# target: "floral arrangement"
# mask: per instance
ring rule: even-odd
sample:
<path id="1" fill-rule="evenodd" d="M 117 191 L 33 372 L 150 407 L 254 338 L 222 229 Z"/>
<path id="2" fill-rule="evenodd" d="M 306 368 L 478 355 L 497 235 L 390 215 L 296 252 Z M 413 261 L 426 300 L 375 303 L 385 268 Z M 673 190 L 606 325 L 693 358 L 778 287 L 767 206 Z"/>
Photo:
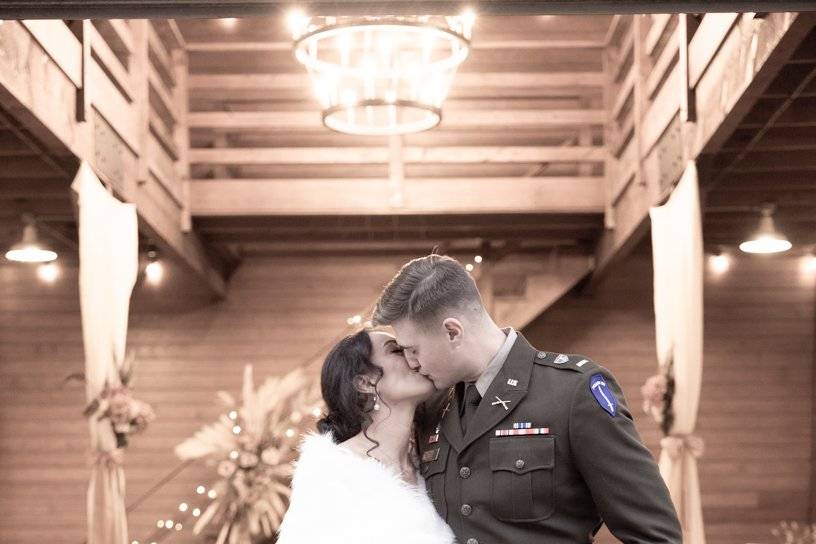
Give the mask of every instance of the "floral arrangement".
<path id="1" fill-rule="evenodd" d="M 308 425 L 314 427 L 314 419 L 321 415 L 319 383 L 299 368 L 282 377 L 269 378 L 255 391 L 251 364 L 245 367 L 242 395 L 242 405 L 238 406 L 233 397 L 224 391 L 217 393 L 227 412 L 214 423 L 205 426 L 192 437 L 177 446 L 176 455 L 183 460 L 205 459 L 214 467 L 219 479 L 211 488 L 215 491 L 213 500 L 200 516 L 194 528 L 194 533 L 198 534 L 208 525 L 220 525 L 216 544 L 235 544 L 249 542 L 258 536 L 272 537 L 277 530 L 286 510 L 290 491 L 290 484 L 300 433 Z"/>
<path id="2" fill-rule="evenodd" d="M 126 358 L 119 372 L 120 381 L 121 385 L 112 387 L 107 383 L 101 393 L 87 405 L 83 413 L 85 417 L 99 419 L 109 419 L 111 423 L 116 440 L 117 448 L 127 448 L 129 435 L 143 432 L 156 417 L 150 405 L 133 397 L 129 385 L 132 381 L 133 372 L 135 367 L 134 358 L 131 352 Z"/>
<path id="3" fill-rule="evenodd" d="M 670 361 L 664 373 L 659 373 L 649 377 L 641 387 L 640 391 L 643 398 L 643 403 L 642 405 L 644 412 L 652 416 L 655 421 L 659 423 L 663 434 L 667 436 L 671 429 L 674 419 L 672 407 L 675 386 L 672 369 L 672 362 Z"/>
<path id="4" fill-rule="evenodd" d="M 795 521 L 789 522 L 783 521 L 771 530 L 771 534 L 776 537 L 780 544 L 816 544 L 816 523 L 810 524 L 801 524 Z"/>

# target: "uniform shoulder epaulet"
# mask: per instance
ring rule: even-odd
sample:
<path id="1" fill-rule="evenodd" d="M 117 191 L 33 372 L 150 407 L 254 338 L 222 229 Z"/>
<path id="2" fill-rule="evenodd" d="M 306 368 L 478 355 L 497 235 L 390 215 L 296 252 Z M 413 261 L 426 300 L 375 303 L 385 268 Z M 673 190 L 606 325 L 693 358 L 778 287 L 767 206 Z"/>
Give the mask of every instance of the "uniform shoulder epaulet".
<path id="1" fill-rule="evenodd" d="M 565 354 L 550 352 L 538 351 L 535 358 L 537 364 L 576 371 L 584 373 L 599 369 L 601 366 L 590 359 L 579 354 Z"/>

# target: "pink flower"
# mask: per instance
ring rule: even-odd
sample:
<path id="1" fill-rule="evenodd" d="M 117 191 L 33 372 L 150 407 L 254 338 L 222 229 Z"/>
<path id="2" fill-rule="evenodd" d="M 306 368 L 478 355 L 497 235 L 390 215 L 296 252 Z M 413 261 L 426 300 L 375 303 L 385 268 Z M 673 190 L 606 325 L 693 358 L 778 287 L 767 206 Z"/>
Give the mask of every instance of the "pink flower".
<path id="1" fill-rule="evenodd" d="M 130 405 L 131 399 L 129 391 L 124 387 L 119 387 L 108 392 L 108 415 L 112 422 L 115 431 L 125 433 L 129 431 L 131 417 L 130 414 Z"/>
<path id="2" fill-rule="evenodd" d="M 644 402 L 654 405 L 657 405 L 663 402 L 667 391 L 667 380 L 666 375 L 658 374 L 648 378 L 641 388 L 641 393 L 644 398 Z"/>
<path id="3" fill-rule="evenodd" d="M 155 419 L 155 414 L 150 405 L 140 400 L 130 398 L 129 409 L 130 421 L 133 427 L 131 432 L 137 433 L 143 431 L 147 426 L 151 422 Z"/>

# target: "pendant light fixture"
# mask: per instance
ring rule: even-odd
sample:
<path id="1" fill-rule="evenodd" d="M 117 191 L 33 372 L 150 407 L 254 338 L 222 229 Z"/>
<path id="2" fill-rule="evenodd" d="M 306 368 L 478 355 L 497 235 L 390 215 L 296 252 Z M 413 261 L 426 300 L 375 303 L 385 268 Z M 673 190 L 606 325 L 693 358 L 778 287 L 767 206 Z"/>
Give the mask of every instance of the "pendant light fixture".
<path id="1" fill-rule="evenodd" d="M 770 254 L 788 251 L 792 246 L 791 242 L 781 233 L 776 228 L 773 219 L 773 214 L 776 207 L 772 204 L 765 204 L 760 208 L 761 216 L 758 230 L 747 240 L 741 243 L 739 247 L 741 251 L 748 253 L 759 254 Z"/>
<path id="2" fill-rule="evenodd" d="M 294 56 L 308 71 L 321 108 L 324 126 L 339 132 L 358 135 L 396 135 L 420 132 L 435 127 L 441 121 L 441 106 L 447 95 L 458 67 L 468 57 L 475 13 L 467 10 L 457 16 L 431 16 L 309 17 L 298 11 L 292 12 L 288 19 L 294 42 Z"/>
<path id="3" fill-rule="evenodd" d="M 31 216 L 25 215 L 23 219 L 25 223 L 22 240 L 14 245 L 5 253 L 5 257 L 11 261 L 27 263 L 43 263 L 53 261 L 57 259 L 57 253 L 39 241 L 35 220 Z"/>

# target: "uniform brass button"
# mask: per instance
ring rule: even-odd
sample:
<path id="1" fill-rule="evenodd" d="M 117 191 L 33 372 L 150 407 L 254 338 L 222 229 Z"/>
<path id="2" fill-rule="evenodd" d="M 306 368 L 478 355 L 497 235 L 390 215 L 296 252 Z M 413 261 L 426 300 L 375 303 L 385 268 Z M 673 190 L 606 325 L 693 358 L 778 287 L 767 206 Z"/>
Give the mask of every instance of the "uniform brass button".
<path id="1" fill-rule="evenodd" d="M 462 505 L 460 510 L 462 515 L 467 517 L 468 516 L 472 513 L 472 508 L 469 504 L 465 504 L 463 505 Z"/>
<path id="2" fill-rule="evenodd" d="M 541 351 L 537 353 L 537 357 L 540 359 L 542 359 L 546 358 L 546 352 L 543 352 Z"/>
<path id="3" fill-rule="evenodd" d="M 467 540 L 466 544 L 479 544 L 479 542 L 478 540 L 474 538 L 471 538 Z"/>
<path id="4" fill-rule="evenodd" d="M 461 478 L 466 479 L 470 477 L 471 475 L 471 470 L 469 467 L 465 466 L 460 468 L 459 474 Z"/>
<path id="5" fill-rule="evenodd" d="M 516 469 L 523 469 L 525 465 L 525 464 L 524 460 L 520 459 L 515 462 Z"/>

